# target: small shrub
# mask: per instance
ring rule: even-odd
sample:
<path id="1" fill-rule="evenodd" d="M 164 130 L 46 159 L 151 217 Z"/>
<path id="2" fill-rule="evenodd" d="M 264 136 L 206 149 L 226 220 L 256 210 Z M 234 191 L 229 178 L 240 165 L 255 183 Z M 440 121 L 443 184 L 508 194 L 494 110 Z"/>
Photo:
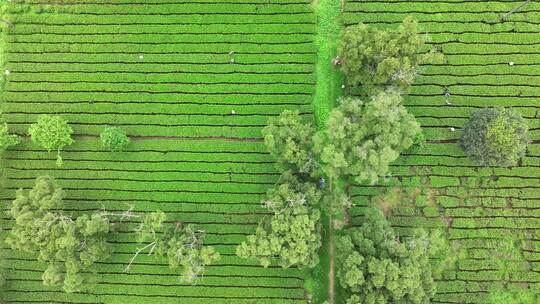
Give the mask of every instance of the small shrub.
<path id="1" fill-rule="evenodd" d="M 396 30 L 388 31 L 370 27 L 361 23 L 357 25 L 347 27 L 343 32 L 338 43 L 338 54 L 342 60 L 342 70 L 345 74 L 348 85 L 355 87 L 359 85 L 368 90 L 376 87 L 395 86 L 406 90 L 413 81 L 417 73 L 420 64 L 428 62 L 438 62 L 442 61 L 442 55 L 433 50 L 424 54 L 420 52 L 427 39 L 419 34 L 416 21 L 411 18 L 406 18 Z"/>
<path id="2" fill-rule="evenodd" d="M 57 160 L 56 162 L 57 166 L 61 166 L 63 162 L 59 152 L 65 147 L 74 142 L 71 136 L 73 132 L 72 128 L 68 124 L 66 120 L 59 116 L 46 115 L 42 115 L 38 118 L 37 122 L 31 125 L 28 131 L 33 142 L 44 148 L 49 152 L 56 150 L 57 152 Z"/>
<path id="3" fill-rule="evenodd" d="M 108 149 L 113 152 L 123 151 L 130 142 L 131 142 L 129 138 L 123 130 L 117 127 L 109 127 L 104 130 L 100 135 L 102 146 Z"/>
<path id="4" fill-rule="evenodd" d="M 19 137 L 17 135 L 9 134 L 9 130 L 8 126 L 5 122 L 4 124 L 0 124 L 0 154 L 1 154 L 11 146 L 17 145 L 20 141 Z"/>
<path id="5" fill-rule="evenodd" d="M 511 109 L 497 108 L 485 108 L 477 111 L 473 113 L 470 120 L 464 127 L 460 143 L 466 154 L 475 162 L 479 165 L 486 166 L 512 166 L 517 164 L 518 160 L 524 156 L 529 142 L 528 129 L 525 119 L 522 118 L 519 113 Z"/>

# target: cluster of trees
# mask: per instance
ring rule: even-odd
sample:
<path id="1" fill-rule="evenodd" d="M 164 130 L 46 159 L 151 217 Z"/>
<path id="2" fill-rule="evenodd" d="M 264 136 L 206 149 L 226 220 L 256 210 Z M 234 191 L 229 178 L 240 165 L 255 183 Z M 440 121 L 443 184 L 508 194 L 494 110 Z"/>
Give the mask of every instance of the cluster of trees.
<path id="1" fill-rule="evenodd" d="M 273 263 L 286 267 L 314 267 L 318 261 L 317 252 L 321 245 L 320 228 L 320 210 L 333 213 L 349 206 L 351 201 L 340 186 L 341 181 L 369 182 L 374 183 L 388 175 L 389 165 L 405 150 L 411 147 L 420 134 L 421 130 L 413 115 L 409 114 L 402 103 L 402 95 L 413 80 L 419 64 L 427 60 L 440 57 L 434 52 L 424 55 L 418 55 L 425 42 L 417 30 L 416 23 L 408 18 L 396 31 L 387 32 L 360 25 L 345 29 L 339 44 L 339 50 L 343 63 L 342 68 L 349 84 L 354 86 L 361 85 L 369 88 L 366 99 L 350 96 L 340 99 L 325 125 L 318 130 L 295 111 L 285 111 L 262 131 L 269 152 L 275 157 L 278 168 L 283 174 L 275 187 L 268 192 L 262 205 L 273 213 L 270 217 L 263 219 L 255 234 L 237 247 L 237 254 L 241 257 L 255 259 L 266 267 Z M 366 47 L 375 45 L 376 49 Z"/>
<path id="2" fill-rule="evenodd" d="M 107 239 L 114 227 L 114 216 L 125 216 L 129 213 L 116 214 L 102 211 L 77 216 L 64 211 L 63 199 L 66 195 L 65 191 L 57 185 L 54 179 L 49 176 L 37 177 L 34 187 L 29 191 L 19 189 L 8 213 L 15 222 L 5 242 L 13 249 L 37 254 L 38 261 L 46 263 L 46 268 L 42 276 L 43 284 L 51 286 L 62 286 L 67 293 L 83 290 L 86 285 L 91 282 L 94 263 L 105 260 L 111 254 L 111 246 Z M 180 223 L 173 225 L 165 223 L 165 214 L 160 211 L 144 215 L 130 215 L 130 217 L 142 217 L 141 223 L 135 233 L 139 242 L 151 242 L 143 248 L 150 248 L 149 254 L 167 258 L 171 268 L 182 268 L 181 278 L 186 282 L 194 283 L 204 273 L 205 267 L 217 261 L 220 257 L 213 247 L 203 245 L 204 233 L 190 225 L 185 226 Z M 138 250 L 126 269 L 132 264 L 135 258 L 142 250 Z"/>

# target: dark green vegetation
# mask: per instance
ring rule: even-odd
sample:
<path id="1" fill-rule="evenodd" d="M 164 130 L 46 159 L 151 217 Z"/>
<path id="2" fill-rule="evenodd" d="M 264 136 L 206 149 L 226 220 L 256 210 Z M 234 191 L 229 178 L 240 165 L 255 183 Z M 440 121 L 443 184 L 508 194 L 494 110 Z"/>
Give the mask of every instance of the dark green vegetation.
<path id="1" fill-rule="evenodd" d="M 19 137 L 17 135 L 11 134 L 10 133 L 8 125 L 4 123 L 0 125 L 0 155 L 7 149 L 12 146 L 17 145 L 20 141 Z"/>
<path id="2" fill-rule="evenodd" d="M 111 258 L 94 264 L 96 282 L 87 292 L 66 294 L 59 288 L 43 286 L 41 279 L 43 268 L 34 255 L 6 250 L 9 275 L 5 289 L 5 299 L 10 303 L 54 302 L 85 303 L 305 303 L 304 272 L 295 268 L 263 267 L 257 262 L 236 257 L 236 246 L 254 232 L 260 219 L 268 214 L 259 204 L 269 188 L 278 180 L 273 159 L 262 142 L 261 130 L 269 120 L 286 109 L 297 110 L 302 117 L 311 115 L 314 76 L 316 19 L 308 1 L 237 1 L 127 1 L 83 1 L 90 4 L 54 5 L 42 12 L 8 13 L 2 16 L 15 25 L 7 30 L 4 59 L 6 69 L 10 71 L 2 93 L 2 110 L 12 132 L 23 135 L 40 114 L 60 114 L 73 128 L 75 142 L 62 151 L 63 167 L 57 168 L 51 155 L 27 139 L 4 153 L 4 174 L 7 179 L 1 194 L 4 206 L 13 200 L 16 188 L 31 188 L 35 177 L 47 174 L 54 176 L 67 193 L 65 209 L 76 214 L 102 210 L 122 212 L 133 205 L 133 213 L 160 210 L 166 213 L 168 222 L 181 222 L 205 231 L 204 243 L 213 247 L 221 254 L 221 260 L 206 268 L 203 279 L 195 285 L 179 281 L 179 269 L 170 269 L 168 261 L 143 254 L 138 256 L 127 273 L 123 271 L 140 245 L 132 232 L 138 224 L 126 219 L 128 226 L 109 239 L 114 248 Z M 121 127 L 134 141 L 121 153 L 112 153 L 101 146 L 99 135 L 106 126 Z M 6 219 L 3 225 L 8 228 L 14 223 Z"/>
<path id="3" fill-rule="evenodd" d="M 464 127 L 460 143 L 466 154 L 474 160 L 477 164 L 487 166 L 515 166 L 520 159 L 524 156 L 529 142 L 528 133 L 528 129 L 526 121 L 515 110 L 500 108 L 486 108 L 473 113 L 471 118 Z"/>
<path id="4" fill-rule="evenodd" d="M 111 221 L 102 213 L 85 214 L 75 217 L 62 211 L 64 207 L 63 201 L 65 193 L 50 176 L 37 177 L 35 186 L 27 193 L 23 189 L 16 191 L 16 198 L 11 205 L 9 214 L 15 222 L 5 242 L 13 248 L 30 253 L 37 253 L 38 261 L 48 263 L 42 277 L 43 283 L 48 286 L 62 286 L 66 292 L 80 291 L 89 281 L 85 278 L 85 274 L 95 262 L 105 259 L 110 255 L 111 246 L 106 242 L 106 237 L 111 230 Z"/>
<path id="5" fill-rule="evenodd" d="M 540 201 L 538 92 L 540 84 L 538 65 L 540 58 L 538 46 L 539 3 L 532 2 L 506 18 L 507 22 L 500 22 L 501 17 L 522 1 L 451 1 L 428 1 L 348 1 L 344 15 L 344 24 L 353 25 L 359 22 L 381 28 L 396 28 L 408 14 L 419 21 L 420 31 L 432 37 L 423 51 L 436 47 L 445 55 L 445 63 L 422 65 L 408 95 L 404 99 L 404 105 L 416 118 L 422 127 L 427 143 L 415 151 L 406 151 L 391 167 L 393 179 L 382 185 L 357 184 L 348 189 L 356 204 L 350 213 L 352 223 L 358 226 L 372 198 L 387 191 L 388 187 L 399 186 L 410 191 L 419 188 L 418 199 L 394 209 L 390 219 L 397 234 L 410 236 L 414 228 L 448 227 L 449 238 L 457 243 L 462 252 L 456 270 L 445 271 L 437 282 L 438 291 L 431 303 L 488 303 L 489 292 L 493 289 L 504 290 L 504 286 L 518 286 L 521 294 L 528 290 L 538 295 L 540 287 L 538 237 L 540 229 L 538 210 Z M 512 107 L 524 117 L 529 127 L 529 135 L 532 141 L 521 163 L 511 168 L 491 167 L 479 167 L 467 157 L 459 146 L 461 130 L 473 112 L 488 106 Z M 521 234 L 525 241 L 518 246 L 525 262 L 512 262 L 510 280 L 503 280 L 499 265 L 493 259 L 497 243 L 493 241 L 514 234 Z"/>

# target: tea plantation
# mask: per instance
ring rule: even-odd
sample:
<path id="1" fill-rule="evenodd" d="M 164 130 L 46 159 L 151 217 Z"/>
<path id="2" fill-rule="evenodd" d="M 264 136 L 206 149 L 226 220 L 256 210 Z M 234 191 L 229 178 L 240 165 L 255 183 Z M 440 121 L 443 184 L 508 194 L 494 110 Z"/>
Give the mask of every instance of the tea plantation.
<path id="1" fill-rule="evenodd" d="M 340 95 L 362 95 L 359 90 L 342 84 L 338 64 L 326 61 L 335 46 L 321 37 L 326 12 L 316 12 L 320 3 L 334 3 L 325 9 L 337 8 L 342 27 L 362 23 L 382 29 L 396 28 L 408 15 L 417 20 L 422 34 L 430 36 L 423 52 L 433 47 L 444 55 L 444 62 L 423 64 L 403 104 L 421 125 L 427 143 L 417 149 L 405 150 L 391 166 L 391 176 L 378 183 L 355 183 L 346 188 L 354 204 L 343 216 L 343 222 L 357 228 L 362 223 L 366 208 L 376 196 L 391 191 L 414 193 L 414 198 L 391 210 L 390 223 L 405 238 L 416 228 L 441 229 L 455 248 L 455 265 L 436 278 L 437 292 L 430 303 L 489 303 L 489 291 L 514 285 L 540 295 L 540 3 L 535 1 L 443 0 L 341 0 L 142 0 L 38 0 L 16 1 L 0 0 L 2 88 L 0 94 L 2 119 L 22 141 L 2 154 L 0 202 L 2 238 L 10 233 L 15 221 L 7 212 L 18 188 L 31 189 L 39 176 L 51 175 L 66 192 L 64 211 L 79 215 L 96 211 L 141 214 L 159 209 L 167 213 L 169 224 L 192 224 L 205 232 L 205 244 L 215 247 L 222 259 L 208 267 L 196 284 L 182 282 L 167 262 L 141 253 L 126 272 L 126 266 L 140 246 L 132 232 L 140 223 L 128 217 L 108 239 L 113 246 L 111 257 L 92 266 L 96 272 L 85 290 L 72 293 L 42 283 L 43 263 L 32 253 L 18 251 L 3 243 L 5 285 L 0 293 L 0 303 L 71 303 L 76 304 L 157 303 L 256 303 L 267 304 L 310 303 L 345 303 L 343 292 L 333 278 L 333 237 L 342 235 L 323 211 L 321 263 L 314 272 L 324 274 L 325 280 L 304 268 L 273 265 L 264 268 L 258 261 L 237 257 L 237 246 L 254 233 L 260 222 L 273 216 L 264 206 L 265 195 L 281 177 L 274 158 L 267 150 L 261 130 L 285 110 L 296 110 L 304 120 L 321 125 L 335 100 L 323 100 Z M 475 110 L 493 106 L 516 109 L 528 123 L 530 142 L 525 156 L 513 167 L 481 167 L 469 159 L 458 144 L 463 128 Z M 27 130 L 42 114 L 61 115 L 73 129 L 73 143 L 62 150 L 63 165 L 57 167 L 55 151 L 49 153 L 31 141 Z M 110 126 L 122 128 L 132 141 L 123 152 L 109 152 L 99 141 L 100 132 Z M 519 240 L 519 258 L 499 255 L 500 239 Z M 501 272 L 501 259 L 510 270 L 508 275 Z M 320 84 L 330 78 L 340 83 Z"/>

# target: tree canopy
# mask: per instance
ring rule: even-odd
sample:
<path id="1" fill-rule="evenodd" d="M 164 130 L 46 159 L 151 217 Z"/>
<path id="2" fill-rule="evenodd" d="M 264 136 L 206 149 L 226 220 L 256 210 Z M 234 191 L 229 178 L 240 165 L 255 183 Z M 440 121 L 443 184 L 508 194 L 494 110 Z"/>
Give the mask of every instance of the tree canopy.
<path id="1" fill-rule="evenodd" d="M 324 130 L 318 133 L 314 140 L 315 153 L 319 156 L 322 169 L 325 175 L 334 181 L 342 177 L 352 178 L 359 183 L 366 181 L 373 183 L 387 175 L 390 163 L 397 159 L 400 153 L 411 146 L 415 137 L 420 133 L 420 127 L 413 115 L 409 114 L 401 102 L 401 95 L 394 90 L 380 92 L 366 102 L 356 97 L 345 97 L 340 100 L 338 106 L 331 113 Z"/>
<path id="2" fill-rule="evenodd" d="M 184 225 L 179 222 L 172 224 L 166 223 L 167 215 L 163 212 L 159 210 L 158 211 L 146 214 L 140 224 L 136 231 L 137 240 L 139 244 L 145 244 L 133 257 L 126 270 L 128 270 L 134 260 L 143 250 L 147 250 L 149 255 L 154 255 L 161 258 L 166 258 L 170 267 L 174 269 L 181 267 L 181 272 L 180 278 L 183 282 L 195 284 L 197 280 L 203 276 L 207 266 L 212 264 L 220 259 L 220 255 L 213 247 L 204 245 L 204 231 L 196 229 L 193 225 Z"/>
<path id="3" fill-rule="evenodd" d="M 362 23 L 344 28 L 338 43 L 338 48 L 337 52 L 343 62 L 341 68 L 345 75 L 347 83 L 354 87 L 361 85 L 363 89 L 369 92 L 378 88 L 384 89 L 390 85 L 405 91 L 413 81 L 418 71 L 419 65 L 426 62 L 438 62 L 442 61 L 442 56 L 433 50 L 427 53 L 420 53 L 426 42 L 427 37 L 419 34 L 417 22 L 408 16 L 397 29 L 391 31 L 379 29 Z"/>
<path id="4" fill-rule="evenodd" d="M 320 202 L 322 193 L 311 183 L 304 183 L 300 181 L 290 173 L 285 173 L 276 187 L 268 191 L 267 195 L 263 202 L 263 206 L 273 213 L 271 217 L 261 223 L 254 234 L 249 236 L 247 240 L 237 247 L 237 255 L 243 258 L 258 260 L 264 267 L 268 267 L 274 262 L 285 268 L 295 266 L 312 268 L 319 262 L 318 251 L 321 245 L 320 226 L 320 211 L 314 207 Z"/>
<path id="5" fill-rule="evenodd" d="M 74 142 L 71 137 L 73 130 L 68 124 L 66 120 L 59 116 L 47 115 L 41 115 L 36 122 L 29 127 L 28 131 L 33 142 L 44 148 L 49 152 L 56 150 L 57 152 L 57 166 L 61 166 L 63 162 L 59 152 L 66 146 L 70 145 Z"/>
<path id="6" fill-rule="evenodd" d="M 296 172 L 310 175 L 314 170 L 316 164 L 316 160 L 311 152 L 312 146 L 312 138 L 315 132 L 315 128 L 311 123 L 303 121 L 298 111 L 292 111 L 286 110 L 281 113 L 279 117 L 270 120 L 269 125 L 264 128 L 262 132 L 267 149 L 275 158 L 278 165 L 284 170 L 292 170 Z"/>
<path id="7" fill-rule="evenodd" d="M 15 223 L 6 241 L 14 249 L 29 252 L 37 252 L 39 261 L 47 263 L 47 267 L 42 276 L 45 285 L 56 286 L 62 286 L 66 292 L 80 291 L 88 278 L 87 272 L 95 262 L 107 258 L 110 253 L 110 247 L 105 238 L 111 229 L 111 224 L 106 216 L 100 213 L 96 213 L 89 215 L 84 214 L 76 218 L 62 211 L 65 192 L 57 186 L 53 178 L 48 176 L 37 177 L 35 185 L 30 191 L 18 190 L 9 212 Z"/>
<path id="8" fill-rule="evenodd" d="M 125 131 L 117 127 L 110 127 L 105 129 L 104 129 L 100 135 L 101 142 L 103 147 L 113 152 L 123 151 L 129 144 L 131 142 Z"/>
<path id="9" fill-rule="evenodd" d="M 9 129 L 7 123 L 2 123 L 4 124 L 0 124 L 0 154 L 4 152 L 6 150 L 11 146 L 17 145 L 20 141 L 20 139 L 17 135 L 11 134 L 9 133 Z"/>
<path id="10" fill-rule="evenodd" d="M 480 165 L 487 166 L 512 166 L 517 164 L 518 160 L 524 156 L 529 142 L 528 127 L 525 119 L 523 119 L 519 113 L 512 109 L 496 108 L 484 108 L 473 113 L 470 119 L 464 127 L 461 139 L 461 145 L 467 155 L 475 162 Z"/>
<path id="11" fill-rule="evenodd" d="M 347 294 L 346 304 L 383 304 L 387 303 L 420 304 L 429 303 L 429 299 L 435 294 L 435 284 L 433 276 L 437 266 L 437 259 L 431 259 L 440 256 L 445 247 L 444 241 L 437 232 L 429 233 L 420 230 L 412 237 L 406 237 L 398 236 L 383 215 L 381 211 L 373 207 L 368 207 L 362 225 L 357 228 L 351 228 L 338 240 L 336 248 L 338 268 L 337 277 L 341 286 Z"/>

